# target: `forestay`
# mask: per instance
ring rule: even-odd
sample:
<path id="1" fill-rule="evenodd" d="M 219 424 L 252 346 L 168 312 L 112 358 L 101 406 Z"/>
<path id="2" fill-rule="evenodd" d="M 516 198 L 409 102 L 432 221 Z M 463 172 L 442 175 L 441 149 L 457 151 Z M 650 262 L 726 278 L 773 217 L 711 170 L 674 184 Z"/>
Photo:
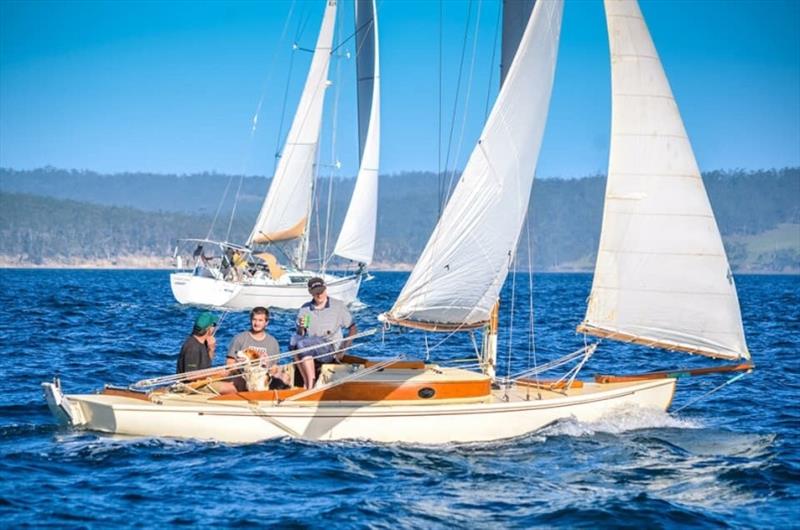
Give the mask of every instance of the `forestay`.
<path id="1" fill-rule="evenodd" d="M 506 277 L 528 207 L 530 193 L 548 110 L 558 49 L 563 3 L 559 1 L 537 2 L 529 21 L 517 52 L 478 142 L 444 211 L 441 218 L 394 306 L 385 318 L 402 325 L 427 327 L 433 329 L 453 329 L 475 327 L 487 321 Z"/>
<path id="2" fill-rule="evenodd" d="M 638 5 L 635 1 L 605 0 L 612 68 L 612 129 L 609 166 L 602 229 L 593 284 L 585 319 L 578 330 L 591 334 L 727 359 L 750 358 L 744 336 L 737 293 L 718 229 L 695 158 L 673 95 Z"/>
<path id="3" fill-rule="evenodd" d="M 373 256 L 376 230 L 380 136 L 380 86 L 378 30 L 375 0 L 356 0 L 355 4 L 356 46 L 358 89 L 358 105 L 360 160 L 360 166 L 352 196 L 334 252 L 339 256 L 361 263 L 367 264 L 371 263 Z"/>
<path id="4" fill-rule="evenodd" d="M 321 130 L 324 98 L 328 81 L 328 72 L 337 6 L 337 0 L 327 0 L 320 31 L 303 91 L 269 191 L 248 241 L 248 245 L 288 241 L 304 236 L 307 228 L 310 211 L 317 150 Z"/>

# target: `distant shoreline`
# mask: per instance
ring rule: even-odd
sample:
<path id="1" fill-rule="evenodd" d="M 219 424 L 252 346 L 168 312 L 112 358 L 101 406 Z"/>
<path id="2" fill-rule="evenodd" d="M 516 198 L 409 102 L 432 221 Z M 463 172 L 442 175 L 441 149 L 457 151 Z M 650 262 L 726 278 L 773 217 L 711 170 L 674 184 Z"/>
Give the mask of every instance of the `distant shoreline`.
<path id="1" fill-rule="evenodd" d="M 178 270 L 171 264 L 171 260 L 166 258 L 142 257 L 127 257 L 110 260 L 76 260 L 60 261 L 48 260 L 38 264 L 24 262 L 4 256 L 0 256 L 0 270 L 112 270 L 154 270 L 171 271 Z M 415 264 L 405 263 L 376 263 L 369 266 L 369 271 L 376 272 L 410 272 Z M 800 270 L 792 271 L 763 271 L 753 270 L 743 271 L 733 271 L 737 275 L 800 276 Z M 572 273 L 591 274 L 593 270 L 565 267 L 545 270 L 533 270 L 538 274 L 568 274 Z M 345 269 L 329 269 L 338 272 Z M 518 269 L 518 272 L 526 272 L 525 269 Z"/>
<path id="2" fill-rule="evenodd" d="M 170 258 L 143 256 L 128 256 L 106 259 L 94 259 L 44 260 L 39 264 L 21 260 L 17 257 L 0 256 L 0 269 L 67 269 L 80 270 L 84 269 L 91 270 L 176 270 Z M 390 263 L 376 262 L 370 265 L 369 270 L 374 271 L 409 272 L 413 267 L 413 263 Z M 330 270 L 341 270 L 334 268 Z"/>

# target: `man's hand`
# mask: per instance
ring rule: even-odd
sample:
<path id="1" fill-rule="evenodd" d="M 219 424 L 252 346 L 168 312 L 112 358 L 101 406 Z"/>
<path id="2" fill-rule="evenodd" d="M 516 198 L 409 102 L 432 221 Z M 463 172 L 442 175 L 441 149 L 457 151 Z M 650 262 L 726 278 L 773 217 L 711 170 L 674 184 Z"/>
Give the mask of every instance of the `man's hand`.
<path id="1" fill-rule="evenodd" d="M 216 343 L 216 338 L 212 335 L 208 335 L 205 340 L 208 350 L 210 360 L 214 359 Z"/>

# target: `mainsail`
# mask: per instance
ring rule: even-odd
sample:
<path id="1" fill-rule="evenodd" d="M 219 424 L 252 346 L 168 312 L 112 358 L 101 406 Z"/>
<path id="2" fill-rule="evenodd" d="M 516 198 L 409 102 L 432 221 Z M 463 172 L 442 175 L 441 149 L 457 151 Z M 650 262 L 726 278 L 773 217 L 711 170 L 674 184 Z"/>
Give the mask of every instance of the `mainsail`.
<path id="1" fill-rule="evenodd" d="M 304 88 L 269 191 L 248 240 L 248 245 L 281 242 L 305 237 L 310 214 L 317 151 L 322 123 L 324 97 L 328 83 L 328 75 L 337 5 L 337 0 L 327 0 L 320 31 Z M 297 264 L 302 266 L 305 259 L 305 252 L 301 250 Z"/>
<path id="2" fill-rule="evenodd" d="M 602 228 L 593 283 L 585 319 L 578 329 L 589 334 L 726 359 L 750 358 L 745 341 L 737 293 L 719 232 L 691 146 L 665 74 L 637 2 L 633 0 L 605 0 L 612 65 L 612 125 L 610 155 Z"/>
<path id="3" fill-rule="evenodd" d="M 380 135 L 380 88 L 378 30 L 375 0 L 355 0 L 356 49 L 360 162 L 360 166 L 352 196 L 334 252 L 341 257 L 365 264 L 372 263 L 376 230 L 378 192 L 378 178 Z"/>
<path id="4" fill-rule="evenodd" d="M 389 321 L 408 326 L 432 329 L 455 329 L 476 327 L 487 321 L 507 275 L 528 208 L 529 198 L 548 110 L 556 63 L 563 7 L 562 0 L 537 3 L 528 22 L 517 52 L 479 139 L 443 214 L 394 306 L 385 317 Z"/>

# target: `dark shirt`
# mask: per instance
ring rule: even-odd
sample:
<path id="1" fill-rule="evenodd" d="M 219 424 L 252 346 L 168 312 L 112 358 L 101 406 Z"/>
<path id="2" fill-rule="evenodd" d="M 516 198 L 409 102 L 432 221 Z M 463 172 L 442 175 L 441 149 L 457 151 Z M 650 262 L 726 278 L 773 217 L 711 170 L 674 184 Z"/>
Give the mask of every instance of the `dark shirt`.
<path id="1" fill-rule="evenodd" d="M 191 334 L 184 343 L 181 349 L 177 365 L 177 373 L 183 373 L 191 371 L 205 369 L 211 367 L 211 361 L 208 350 L 208 347 L 205 341 L 201 343 Z"/>

